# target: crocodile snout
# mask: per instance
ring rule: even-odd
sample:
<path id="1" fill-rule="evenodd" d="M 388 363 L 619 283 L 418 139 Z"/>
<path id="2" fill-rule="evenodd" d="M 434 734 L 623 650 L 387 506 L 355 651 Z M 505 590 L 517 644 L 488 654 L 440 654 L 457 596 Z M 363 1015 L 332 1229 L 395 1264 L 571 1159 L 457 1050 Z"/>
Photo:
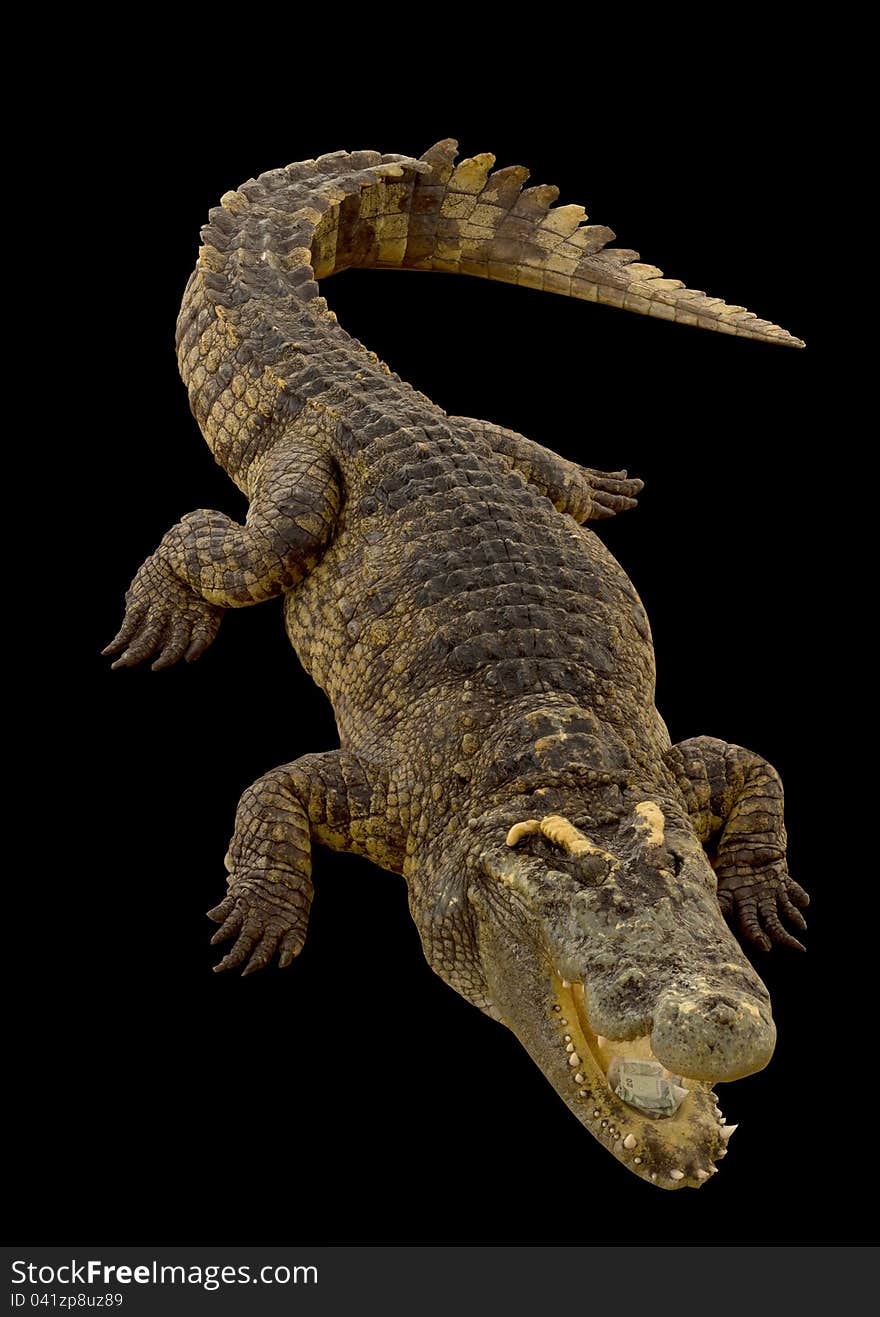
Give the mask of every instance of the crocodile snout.
<path id="1" fill-rule="evenodd" d="M 655 1011 L 651 1039 L 653 1053 L 671 1073 L 709 1080 L 734 1080 L 762 1069 L 769 1061 L 774 1050 L 776 1034 L 769 1007 L 748 996 L 726 992 L 674 990 L 662 995 Z"/>

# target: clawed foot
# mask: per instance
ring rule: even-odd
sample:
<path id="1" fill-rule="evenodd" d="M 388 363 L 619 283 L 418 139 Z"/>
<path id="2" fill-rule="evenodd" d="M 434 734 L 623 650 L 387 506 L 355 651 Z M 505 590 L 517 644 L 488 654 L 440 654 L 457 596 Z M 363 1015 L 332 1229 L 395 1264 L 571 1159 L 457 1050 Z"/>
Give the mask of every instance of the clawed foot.
<path id="1" fill-rule="evenodd" d="M 589 520 L 605 519 L 636 506 L 637 496 L 644 486 L 644 482 L 638 478 L 628 479 L 626 470 L 611 472 L 605 472 L 587 468 L 579 468 L 589 487 L 591 506 L 589 514 Z"/>
<path id="2" fill-rule="evenodd" d="M 196 659 L 210 646 L 217 633 L 224 610 L 207 602 L 188 587 L 161 558 L 154 554 L 140 568 L 125 596 L 126 611 L 121 630 L 101 653 L 108 655 L 123 651 L 111 666 L 115 668 L 136 665 L 155 653 L 152 670 L 164 669 L 182 658 L 188 663 Z"/>
<path id="3" fill-rule="evenodd" d="M 302 896 L 285 888 L 273 893 L 270 885 L 254 880 L 239 880 L 231 886 L 229 894 L 219 905 L 207 912 L 209 918 L 222 925 L 210 940 L 213 946 L 235 937 L 234 946 L 214 968 L 215 973 L 234 969 L 244 964 L 243 977 L 266 967 L 277 953 L 281 969 L 289 966 L 302 949 L 308 912 L 307 903 Z"/>
<path id="4" fill-rule="evenodd" d="M 734 923 L 745 937 L 766 951 L 770 951 L 774 942 L 805 951 L 803 944 L 783 927 L 780 916 L 784 916 L 800 932 L 808 927 L 800 910 L 809 904 L 809 895 L 789 875 L 783 861 L 758 870 L 733 869 L 724 874 L 719 871 L 717 897 L 722 912 L 729 922 Z"/>

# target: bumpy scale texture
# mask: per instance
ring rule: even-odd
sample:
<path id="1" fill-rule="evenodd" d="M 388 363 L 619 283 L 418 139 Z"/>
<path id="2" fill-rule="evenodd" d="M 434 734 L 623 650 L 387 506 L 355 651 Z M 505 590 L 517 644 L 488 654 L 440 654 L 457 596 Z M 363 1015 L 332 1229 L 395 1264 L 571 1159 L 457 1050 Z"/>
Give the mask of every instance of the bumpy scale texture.
<path id="1" fill-rule="evenodd" d="M 341 748 L 304 756 L 269 772 L 243 794 L 226 860 L 229 892 L 210 914 L 220 925 L 213 941 L 232 943 L 218 970 L 290 964 L 304 943 L 312 893 L 311 846 L 354 851 L 407 878 L 411 909 L 430 965 L 467 1000 L 512 1029 L 577 1117 L 628 1169 L 660 1187 L 700 1186 L 714 1172 L 730 1135 L 710 1086 L 765 1066 L 776 1041 L 768 994 L 727 924 L 762 947 L 796 942 L 808 896 L 786 873 L 781 782 L 772 767 L 751 752 L 704 736 L 673 747 L 654 703 L 655 670 L 649 624 L 632 584 L 589 525 L 634 506 L 641 481 L 576 465 L 512 431 L 477 419 L 449 416 L 340 328 L 315 282 L 352 265 L 450 271 L 525 285 L 740 336 L 802 347 L 785 330 L 670 279 L 628 250 L 609 248 L 611 230 L 587 223 L 581 206 L 554 206 L 556 187 L 522 188 L 529 172 L 481 154 L 456 165 L 457 143 L 445 139 L 419 158 L 342 151 L 268 172 L 225 195 L 209 217 L 176 325 L 178 362 L 196 420 L 215 457 L 250 502 L 243 526 L 215 510 L 192 511 L 166 534 L 130 584 L 122 629 L 107 648 L 118 668 L 151 659 L 154 669 L 197 658 L 214 639 L 224 611 L 284 594 L 287 635 L 307 670 L 333 703 Z M 662 1115 L 619 1097 L 608 1071 L 640 1059 L 675 1081 L 679 1107 Z"/>

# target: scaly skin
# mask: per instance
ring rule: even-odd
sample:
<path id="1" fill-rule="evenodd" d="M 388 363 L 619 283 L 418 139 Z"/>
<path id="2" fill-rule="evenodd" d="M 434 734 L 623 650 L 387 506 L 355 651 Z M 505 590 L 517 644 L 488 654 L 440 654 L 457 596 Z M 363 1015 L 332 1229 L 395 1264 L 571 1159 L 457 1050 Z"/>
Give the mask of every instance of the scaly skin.
<path id="1" fill-rule="evenodd" d="M 799 346 L 784 330 L 672 281 L 631 253 L 604 248 L 611 231 L 585 224 L 581 207 L 550 208 L 556 188 L 521 189 L 527 174 L 481 155 L 454 166 L 456 144 L 445 140 L 418 159 L 344 151 L 270 172 L 226 195 L 212 212 L 178 320 L 178 360 L 196 419 L 218 461 L 250 500 L 244 526 L 213 510 L 191 513 L 167 533 L 130 586 L 123 628 L 107 649 L 123 667 L 151 658 L 155 669 L 198 657 L 215 637 L 224 610 L 284 594 L 287 633 L 302 662 L 334 704 L 341 749 L 300 758 L 260 778 L 242 797 L 228 854 L 228 895 L 210 914 L 220 925 L 213 941 L 233 941 L 217 970 L 290 964 L 303 944 L 311 901 L 311 844 L 355 851 L 404 876 L 429 964 L 458 992 L 515 1033 L 577 1116 L 631 1171 L 662 1187 L 698 1186 L 712 1173 L 729 1137 L 709 1084 L 750 1073 L 768 1063 L 776 1039 L 767 992 L 723 920 L 726 914 L 752 941 L 797 943 L 780 919 L 802 929 L 806 894 L 787 876 L 780 779 L 757 755 L 704 737 L 673 747 L 654 703 L 654 659 L 648 622 L 634 587 L 588 525 L 633 506 L 641 481 L 578 466 L 509 430 L 479 420 L 447 416 L 341 329 L 314 282 L 352 264 L 455 271 L 524 284 L 729 333 Z M 675 1116 L 653 1117 L 617 1097 L 604 1073 L 614 1056 L 656 1058 L 690 1090 Z"/>

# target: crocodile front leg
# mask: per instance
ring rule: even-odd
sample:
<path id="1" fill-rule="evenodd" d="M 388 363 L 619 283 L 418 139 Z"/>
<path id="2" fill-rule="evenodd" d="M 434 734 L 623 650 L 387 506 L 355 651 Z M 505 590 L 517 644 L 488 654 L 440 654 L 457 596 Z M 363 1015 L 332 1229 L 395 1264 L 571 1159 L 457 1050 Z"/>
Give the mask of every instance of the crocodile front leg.
<path id="1" fill-rule="evenodd" d="M 786 863 L 786 833 L 783 820 L 783 787 L 777 771 L 760 756 L 736 745 L 708 737 L 697 737 L 672 746 L 664 758 L 684 796 L 692 822 L 713 863 L 718 882 L 718 901 L 725 918 L 734 919 L 743 935 L 768 952 L 774 941 L 803 950 L 803 945 L 783 927 L 779 915 L 783 915 L 800 931 L 807 927 L 799 908 L 809 905 L 809 895 L 789 876 Z"/>
<path id="2" fill-rule="evenodd" d="M 604 472 L 584 467 L 570 461 L 516 432 L 492 423 L 468 417 L 449 417 L 450 421 L 466 428 L 489 444 L 493 451 L 549 498 L 559 511 L 571 515 L 579 524 L 611 517 L 617 513 L 636 506 L 636 496 L 643 487 L 644 482 L 636 478 L 628 480 L 626 471 Z"/>
<path id="3" fill-rule="evenodd" d="M 219 511 L 201 510 L 188 514 L 164 536 L 158 547 L 137 572 L 126 595 L 126 614 L 121 629 L 102 653 L 122 652 L 111 667 L 132 666 L 156 653 L 153 670 L 164 668 L 183 658 L 189 662 L 199 657 L 215 638 L 224 609 L 250 605 L 272 597 L 292 587 L 314 566 L 331 534 L 340 505 L 338 478 L 331 458 L 316 448 L 300 442 L 273 450 L 255 482 L 246 522 L 241 526 Z"/>
<path id="4" fill-rule="evenodd" d="M 267 966 L 277 952 L 281 968 L 288 966 L 303 947 L 313 892 L 311 877 L 311 844 L 314 840 L 335 850 L 353 851 L 397 872 L 402 871 L 406 841 L 387 816 L 387 770 L 362 762 L 348 752 L 338 751 L 307 755 L 267 773 L 243 794 L 237 810 L 234 833 L 225 861 L 229 876 L 227 897 L 207 914 L 222 925 L 212 938 L 212 945 L 236 937 L 232 950 L 215 967 L 215 972 L 235 968 L 245 963 L 244 975 Z"/>

